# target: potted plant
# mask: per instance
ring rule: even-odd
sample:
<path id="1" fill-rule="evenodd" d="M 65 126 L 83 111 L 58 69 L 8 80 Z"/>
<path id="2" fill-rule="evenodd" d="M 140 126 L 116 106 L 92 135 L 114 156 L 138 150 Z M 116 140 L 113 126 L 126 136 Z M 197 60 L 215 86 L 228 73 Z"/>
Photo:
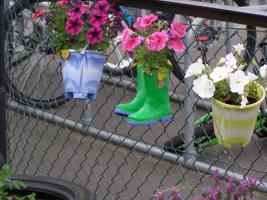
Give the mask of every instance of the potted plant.
<path id="1" fill-rule="evenodd" d="M 186 72 L 185 78 L 193 76 L 196 78 L 193 83 L 193 91 L 198 94 L 202 98 L 212 98 L 212 105 L 214 128 L 215 134 L 219 143 L 227 147 L 231 147 L 234 144 L 239 144 L 242 146 L 246 146 L 250 141 L 252 136 L 260 106 L 265 97 L 265 93 L 264 89 L 261 85 L 263 78 L 252 73 L 242 71 L 242 70 L 246 64 L 242 58 L 242 54 L 244 50 L 244 46 L 242 44 L 234 45 L 236 56 L 231 53 L 227 54 L 225 58 L 222 58 L 214 69 L 211 69 L 207 64 L 203 64 L 201 60 L 199 60 L 190 66 Z M 260 71 L 264 72 L 264 67 L 261 67 Z"/>
<path id="2" fill-rule="evenodd" d="M 4 165 L 0 171 L 0 199 L 3 200 L 95 200 L 96 198 L 94 194 L 90 192 L 84 187 L 80 185 L 73 183 L 53 178 L 46 177 L 26 176 L 11 176 L 11 171 L 9 165 Z"/>
<path id="3" fill-rule="evenodd" d="M 114 26 L 120 21 L 122 16 L 114 6 L 109 4 L 107 0 L 100 0 L 93 3 L 86 1 L 78 0 L 74 1 L 66 0 L 61 0 L 53 4 L 46 10 L 40 10 L 32 16 L 35 19 L 43 15 L 49 28 L 49 35 L 58 55 L 61 56 L 61 61 L 64 85 L 66 99 L 95 99 L 99 86 L 105 61 L 105 52 L 109 46 L 109 38 L 114 37 L 115 32 L 113 30 Z"/>
<path id="4" fill-rule="evenodd" d="M 134 99 L 128 103 L 124 104 L 120 104 L 116 106 L 115 113 L 128 116 L 128 123 L 132 125 L 149 125 L 159 121 L 166 121 L 172 119 L 172 111 L 169 99 L 169 73 L 172 67 L 168 57 L 172 50 L 179 52 L 184 52 L 185 46 L 181 39 L 185 36 L 186 31 L 186 27 L 182 24 L 178 22 L 175 22 L 170 25 L 167 21 L 158 20 L 157 16 L 151 13 L 150 15 L 139 17 L 134 24 L 134 30 L 126 29 L 122 32 L 122 45 L 124 50 L 133 53 L 134 63 L 133 65 L 137 68 L 137 93 Z"/>

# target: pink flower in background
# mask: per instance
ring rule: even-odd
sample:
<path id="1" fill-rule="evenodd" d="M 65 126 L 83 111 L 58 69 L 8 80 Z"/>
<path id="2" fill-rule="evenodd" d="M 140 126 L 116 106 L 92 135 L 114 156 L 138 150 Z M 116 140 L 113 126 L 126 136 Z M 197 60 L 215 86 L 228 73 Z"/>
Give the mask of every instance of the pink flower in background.
<path id="1" fill-rule="evenodd" d="M 159 51 L 165 48 L 166 44 L 167 40 L 168 42 L 169 37 L 167 33 L 163 32 L 155 32 L 146 39 L 146 44 L 147 48 L 151 51 Z"/>
<path id="2" fill-rule="evenodd" d="M 137 20 L 133 25 L 133 27 L 139 30 L 142 30 L 141 26 L 140 26 L 142 18 L 140 17 L 138 17 Z"/>
<path id="3" fill-rule="evenodd" d="M 151 26 L 153 22 L 155 22 L 158 18 L 156 15 L 152 14 L 145 16 L 141 18 L 141 20 L 140 27 L 143 28 L 147 28 Z"/>
<path id="4" fill-rule="evenodd" d="M 132 30 L 128 29 L 124 29 L 122 33 L 122 41 L 124 41 L 128 39 L 130 37 L 133 32 Z"/>
<path id="5" fill-rule="evenodd" d="M 115 17 L 119 18 L 120 19 L 124 18 L 123 17 L 123 13 L 119 5 L 115 4 L 111 4 L 113 5 L 110 5 L 110 9 Z"/>
<path id="6" fill-rule="evenodd" d="M 167 45 L 168 45 L 168 48 L 171 49 L 172 49 L 177 52 L 183 52 L 185 49 L 186 48 L 184 44 L 180 38 L 171 38 Z"/>
<path id="7" fill-rule="evenodd" d="M 108 18 L 108 16 L 104 14 L 102 14 L 99 10 L 98 12 L 97 10 L 93 12 L 92 16 L 89 20 L 89 23 L 93 26 L 95 27 L 103 25 L 107 22 Z"/>
<path id="8" fill-rule="evenodd" d="M 80 17 L 88 11 L 89 7 L 90 6 L 83 4 L 85 3 L 79 3 L 75 5 L 74 8 L 71 9 L 67 12 L 68 16 L 73 17 Z"/>
<path id="9" fill-rule="evenodd" d="M 136 37 L 129 37 L 125 40 L 122 43 L 123 50 L 125 50 L 131 52 L 142 42 L 142 37 L 140 36 Z"/>
<path id="10" fill-rule="evenodd" d="M 103 0 L 99 1 L 96 3 L 94 8 L 102 13 L 107 13 L 109 10 L 110 9 L 109 4 L 106 0 Z"/>
<path id="11" fill-rule="evenodd" d="M 71 2 L 68 0 L 60 0 L 59 3 L 61 6 L 65 6 L 69 4 Z"/>
<path id="12" fill-rule="evenodd" d="M 135 26 L 133 27 L 139 30 L 142 30 L 151 26 L 158 18 L 156 15 L 152 14 L 149 15 L 141 17 L 138 17 L 136 22 L 135 22 L 133 26 Z"/>
<path id="13" fill-rule="evenodd" d="M 102 42 L 103 40 L 103 32 L 104 32 L 102 28 L 98 27 L 93 27 L 91 28 L 87 31 L 86 36 L 87 39 L 90 44 L 98 44 Z"/>
<path id="14" fill-rule="evenodd" d="M 181 38 L 185 36 L 186 32 L 186 26 L 183 24 L 179 22 L 173 22 L 171 25 L 171 36 L 173 37 L 177 37 Z"/>
<path id="15" fill-rule="evenodd" d="M 74 36 L 78 35 L 83 27 L 83 22 L 80 17 L 71 17 L 67 20 L 66 31 L 69 33 L 73 36 Z"/>

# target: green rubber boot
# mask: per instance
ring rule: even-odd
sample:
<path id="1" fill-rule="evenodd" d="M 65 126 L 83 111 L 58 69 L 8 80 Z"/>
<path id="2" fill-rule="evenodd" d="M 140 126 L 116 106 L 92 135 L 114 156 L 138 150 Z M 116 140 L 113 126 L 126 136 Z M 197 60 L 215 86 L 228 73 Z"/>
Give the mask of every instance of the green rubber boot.
<path id="1" fill-rule="evenodd" d="M 128 103 L 122 104 L 118 104 L 114 112 L 119 115 L 127 116 L 137 111 L 143 106 L 145 99 L 146 93 L 144 83 L 144 76 L 142 73 L 142 69 L 143 71 L 144 67 L 137 67 L 137 93 L 134 99 Z"/>
<path id="2" fill-rule="evenodd" d="M 159 87 L 157 76 L 157 72 L 155 72 L 151 75 L 144 74 L 145 85 L 146 91 L 146 96 L 144 105 L 136 112 L 128 116 L 128 123 L 132 125 L 150 125 L 155 123 L 158 121 L 164 122 L 172 119 L 172 112 L 170 104 L 169 95 L 169 75 L 165 78 L 163 87 Z"/>

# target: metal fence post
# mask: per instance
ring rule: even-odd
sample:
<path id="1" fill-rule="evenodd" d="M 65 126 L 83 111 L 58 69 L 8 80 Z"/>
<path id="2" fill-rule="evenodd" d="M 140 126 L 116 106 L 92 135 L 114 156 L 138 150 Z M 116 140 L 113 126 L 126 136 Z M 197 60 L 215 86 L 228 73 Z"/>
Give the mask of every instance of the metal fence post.
<path id="1" fill-rule="evenodd" d="M 0 0 L 0 155 L 0 168 L 4 162 L 6 162 L 7 157 L 6 138 L 6 126 L 5 105 L 6 107 L 5 100 L 5 58 L 4 51 L 5 53 L 4 37 L 5 33 L 4 24 L 4 0 Z"/>
<path id="2" fill-rule="evenodd" d="M 91 125 L 92 120 L 91 111 L 91 104 L 90 100 L 85 100 L 87 101 L 84 101 L 83 107 L 83 111 L 81 119 L 82 119 L 82 126 L 84 131 L 88 130 Z"/>
<path id="3" fill-rule="evenodd" d="M 193 85 L 193 78 L 189 78 L 185 79 L 185 87 L 184 85 L 185 90 L 186 98 L 185 96 L 184 104 L 185 126 L 185 133 L 184 131 L 185 142 L 187 146 L 186 150 L 187 152 L 185 155 L 185 164 L 189 165 L 193 164 L 194 161 L 195 163 L 196 157 L 193 155 L 196 155 L 196 151 L 194 147 L 193 136 L 194 138 L 194 110 L 192 110 L 194 106 L 194 100 L 193 96 L 194 96 L 192 89 L 191 89 Z M 192 34 L 191 29 L 190 30 L 185 39 L 185 45 L 187 48 L 187 52 L 184 57 L 185 68 L 192 64 L 192 60 L 191 55 L 194 55 L 190 46 L 192 43 L 193 38 L 194 38 Z M 187 21 L 187 20 L 183 18 L 183 21 L 186 25 Z"/>

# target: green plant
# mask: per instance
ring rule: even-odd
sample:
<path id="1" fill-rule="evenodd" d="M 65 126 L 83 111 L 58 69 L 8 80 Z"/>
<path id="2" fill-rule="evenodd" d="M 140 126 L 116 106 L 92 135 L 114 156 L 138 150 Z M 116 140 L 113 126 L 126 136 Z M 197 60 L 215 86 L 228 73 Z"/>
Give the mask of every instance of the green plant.
<path id="1" fill-rule="evenodd" d="M 12 195 L 10 191 L 14 190 L 18 190 L 25 189 L 26 187 L 24 183 L 20 181 L 16 180 L 12 180 L 10 179 L 11 173 L 10 167 L 8 165 L 4 165 L 1 170 L 0 173 L 0 199 L 3 200 L 35 200 L 35 193 L 33 193 L 29 195 L 23 196 L 25 197 L 21 196 Z"/>

